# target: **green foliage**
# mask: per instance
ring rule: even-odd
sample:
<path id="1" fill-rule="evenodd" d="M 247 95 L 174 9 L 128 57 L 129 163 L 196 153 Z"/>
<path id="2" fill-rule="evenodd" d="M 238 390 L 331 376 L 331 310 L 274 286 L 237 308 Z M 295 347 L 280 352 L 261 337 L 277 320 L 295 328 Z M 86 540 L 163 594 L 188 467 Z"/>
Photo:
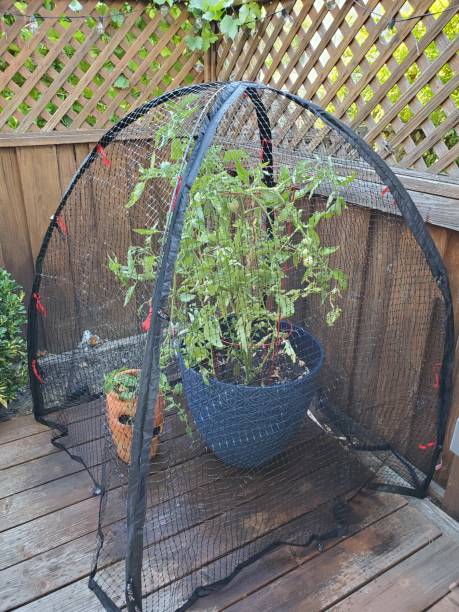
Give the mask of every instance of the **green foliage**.
<path id="1" fill-rule="evenodd" d="M 321 221 L 341 214 L 346 202 L 338 193 L 339 186 L 348 180 L 336 176 L 331 165 L 319 160 L 312 162 L 300 161 L 293 171 L 284 166 L 280 169 L 277 184 L 273 187 L 265 186 L 263 164 L 249 168 L 247 152 L 240 150 L 224 150 L 214 145 L 209 151 L 191 191 L 176 270 L 175 291 L 171 308 L 171 319 L 181 331 L 186 365 L 199 369 L 205 378 L 218 375 L 215 366 L 216 351 L 236 367 L 245 384 L 251 384 L 259 375 L 263 364 L 255 365 L 254 356 L 261 347 L 269 346 L 264 358 L 270 359 L 279 335 L 277 327 L 278 320 L 294 316 L 297 301 L 318 294 L 323 304 L 329 304 L 327 323 L 332 325 L 341 314 L 337 301 L 347 284 L 345 274 L 329 266 L 329 259 L 338 247 L 322 247 L 318 230 Z M 308 216 L 295 202 L 300 198 L 313 196 L 324 181 L 334 188 L 325 207 Z M 302 286 L 288 289 L 286 285 L 286 266 L 302 270 Z M 280 350 L 294 358 L 284 337 Z M 166 172 L 170 178 L 177 176 L 178 168 L 169 167 Z M 234 167 L 234 173 L 228 173 L 228 166 Z"/>
<path id="2" fill-rule="evenodd" d="M 26 381 L 25 358 L 26 350 L 25 341 L 22 335 L 22 327 L 25 323 L 25 309 L 23 303 L 24 293 L 11 277 L 7 271 L 0 267 L 0 405 L 6 407 L 9 401 L 14 399 L 19 388 L 24 385 Z"/>
<path id="3" fill-rule="evenodd" d="M 286 334 L 279 331 L 279 321 L 293 316 L 298 302 L 316 295 L 326 307 L 326 324 L 333 325 L 340 316 L 339 297 L 347 287 L 347 275 L 330 265 L 330 258 L 339 246 L 322 246 L 319 231 L 321 222 L 341 215 L 346 203 L 339 190 L 353 181 L 353 177 L 337 175 L 330 160 L 318 159 L 298 162 L 293 170 L 285 166 L 279 168 L 276 186 L 269 187 L 264 183 L 265 169 L 261 162 L 253 166 L 246 151 L 213 145 L 208 152 L 190 192 L 174 279 L 170 307 L 171 326 L 162 349 L 161 362 L 164 367 L 174 354 L 173 342 L 178 338 L 187 366 L 196 368 L 207 381 L 210 376 L 218 377 L 216 355 L 231 366 L 245 384 L 250 384 L 257 378 L 275 350 L 289 356 L 295 362 L 296 356 Z M 173 190 L 181 170 L 188 140 L 177 137 L 177 129 L 189 114 L 196 111 L 193 97 L 189 96 L 178 103 L 169 102 L 170 120 L 164 122 L 156 136 L 156 147 L 167 148 L 170 161 L 163 162 L 164 156 L 153 154 L 149 168 L 140 167 L 138 183 L 133 188 L 126 207 L 134 206 L 142 196 L 149 181 L 167 181 Z M 129 246 L 125 263 L 109 256 L 108 265 L 126 291 L 125 304 L 130 301 L 138 283 L 154 281 L 158 259 L 157 236 L 159 229 L 155 226 L 135 231 L 144 237 L 143 246 Z M 296 204 L 299 199 L 314 196 L 320 189 L 325 184 L 329 195 L 325 205 L 311 213 Z M 287 267 L 297 269 L 302 279 L 301 286 L 287 288 Z M 263 361 L 254 359 L 262 347 L 264 351 Z M 161 382 L 163 393 L 168 381 L 164 378 Z"/>
<path id="4" fill-rule="evenodd" d="M 69 9 L 74 12 L 78 12 L 82 10 L 83 8 L 82 4 L 77 0 L 71 0 L 71 1 L 68 6 L 69 6 Z"/>
<path id="5" fill-rule="evenodd" d="M 119 369 L 111 372 L 105 377 L 104 388 L 104 392 L 107 394 L 111 392 L 115 393 L 121 401 L 131 401 L 137 397 L 140 371 L 128 371 L 125 369 Z"/>
<path id="6" fill-rule="evenodd" d="M 127 77 L 125 75 L 121 74 L 122 75 L 118 76 L 114 83 L 114 87 L 115 87 L 119 89 L 128 89 L 129 87 L 129 81 Z"/>
<path id="7" fill-rule="evenodd" d="M 178 19 L 185 5 L 192 18 L 187 29 L 191 30 L 185 38 L 185 43 L 190 51 L 207 51 L 213 43 L 217 41 L 220 36 L 234 40 L 242 28 L 253 31 L 264 10 L 262 0 L 251 0 L 242 4 L 237 0 L 186 0 L 182 2 L 178 0 L 151 0 L 145 3 L 145 18 L 154 19 L 162 7 L 167 7 L 169 13 L 173 19 Z M 117 28 L 122 27 L 126 15 L 134 11 L 139 11 L 138 6 L 126 1 L 121 7 L 111 8 L 108 2 L 98 1 L 95 8 L 98 14 Z M 71 13 L 76 14 L 81 13 L 85 8 L 84 4 L 78 0 L 69 0 L 68 7 Z M 15 9 L 23 14 L 27 14 L 29 2 L 23 0 L 14 3 Z M 21 32 L 22 38 L 26 41 L 31 40 L 32 34 L 28 28 L 24 27 Z M 55 10 L 55 3 L 50 0 L 43 0 L 43 7 L 49 11 Z M 5 17 L 4 22 L 10 24 L 15 23 L 15 15 L 8 13 Z M 146 25 L 146 21 L 140 16 L 136 25 L 142 30 Z M 94 27 L 98 23 L 90 16 L 87 20 L 89 27 Z M 160 26 L 166 30 L 170 27 L 166 19 Z M 38 13 L 37 20 L 41 20 Z"/>
<path id="8" fill-rule="evenodd" d="M 116 256 L 109 257 L 109 268 L 115 275 L 120 282 L 122 286 L 126 288 L 126 293 L 124 303 L 125 307 L 130 301 L 138 283 L 151 281 L 154 277 L 157 261 L 157 257 L 151 246 L 151 241 L 154 236 L 159 233 L 156 225 L 151 228 L 146 228 L 134 229 L 133 231 L 145 237 L 143 246 L 129 246 L 127 253 L 126 264 L 122 264 Z M 137 184 L 133 191 L 138 194 L 139 190 L 137 186 L 142 185 L 142 192 L 145 183 L 143 182 Z M 141 195 L 136 195 L 137 199 Z"/>
<path id="9" fill-rule="evenodd" d="M 105 376 L 104 385 L 104 394 L 115 393 L 121 401 L 129 401 L 136 400 L 138 396 L 138 390 L 141 370 L 128 370 L 121 368 L 113 371 Z M 169 410 L 173 409 L 177 410 L 178 418 L 186 425 L 186 431 L 190 436 L 192 431 L 187 419 L 186 413 L 179 400 L 179 396 L 184 392 L 181 383 L 177 383 L 172 387 L 164 373 L 161 373 L 161 390 L 166 402 L 165 409 Z M 127 422 L 133 425 L 133 417 Z"/>

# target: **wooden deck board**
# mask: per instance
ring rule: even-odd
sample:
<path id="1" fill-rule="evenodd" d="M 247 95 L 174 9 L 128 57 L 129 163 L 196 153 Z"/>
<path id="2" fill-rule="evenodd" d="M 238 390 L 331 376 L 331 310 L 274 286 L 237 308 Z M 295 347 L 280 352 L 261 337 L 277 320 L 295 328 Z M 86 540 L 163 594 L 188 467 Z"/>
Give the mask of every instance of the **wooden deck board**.
<path id="1" fill-rule="evenodd" d="M 450 584 L 457 577 L 459 565 L 459 542 L 445 535 L 397 565 L 390 570 L 332 608 L 333 612 L 358 612 L 371 609 L 372 612 L 387 612 L 388 602 L 393 601 L 399 609 L 408 610 L 424 610 L 432 605 L 447 591 Z"/>
<path id="2" fill-rule="evenodd" d="M 457 612 L 459 609 L 459 587 L 456 582 L 450 585 L 448 594 L 438 601 L 433 606 L 429 608 L 429 612 Z"/>
<path id="3" fill-rule="evenodd" d="M 24 438 L 0 444 L 0 470 L 24 463 L 31 460 L 39 458 L 59 451 L 56 447 L 52 445 L 50 431 L 49 430 L 37 433 Z"/>
<path id="4" fill-rule="evenodd" d="M 231 612 L 239 612 L 253 610 L 293 612 L 308 610 L 321 610 L 330 606 L 370 580 L 395 565 L 401 560 L 413 554 L 441 536 L 441 531 L 410 506 L 408 506 L 371 526 L 314 559 L 312 563 L 307 563 L 297 568 L 238 603 L 228 608 Z"/>
<path id="5" fill-rule="evenodd" d="M 356 519 L 346 537 L 327 542 L 325 551 L 279 548 L 248 567 L 221 591 L 196 602 L 192 609 L 196 612 L 220 611 L 247 612 L 276 610 L 313 612 L 332 607 L 337 612 L 387 612 L 419 612 L 428 608 L 436 612 L 459 610 L 459 596 L 453 586 L 459 579 L 459 530 L 456 524 L 428 501 L 412 500 L 389 494 L 361 492 L 350 502 Z M 86 585 L 94 551 L 98 500 L 91 497 L 92 481 L 86 472 L 64 452 L 56 450 L 49 442 L 51 434 L 29 416 L 0 424 L 0 586 L 0 611 L 18 609 L 22 612 L 101 612 L 102 606 Z M 284 516 L 271 516 L 266 529 L 275 529 L 285 521 L 301 521 L 293 503 Z M 215 541 L 215 550 L 221 555 L 235 554 L 221 534 Z M 109 557 L 122 575 L 124 566 L 116 546 Z M 167 604 L 171 588 L 165 585 L 160 592 L 162 601 Z M 112 517 L 115 531 L 123 522 L 122 513 Z M 198 464 L 206 458 L 198 455 L 187 459 Z M 197 525 L 191 528 L 190 536 L 203 530 Z M 213 523 L 209 515 L 208 527 Z"/>
<path id="6" fill-rule="evenodd" d="M 39 423 L 30 415 L 25 416 L 21 416 L 5 422 L 0 422 L 0 445 L 8 443 L 13 441 L 22 439 L 31 435 L 49 430 L 46 426 Z"/>

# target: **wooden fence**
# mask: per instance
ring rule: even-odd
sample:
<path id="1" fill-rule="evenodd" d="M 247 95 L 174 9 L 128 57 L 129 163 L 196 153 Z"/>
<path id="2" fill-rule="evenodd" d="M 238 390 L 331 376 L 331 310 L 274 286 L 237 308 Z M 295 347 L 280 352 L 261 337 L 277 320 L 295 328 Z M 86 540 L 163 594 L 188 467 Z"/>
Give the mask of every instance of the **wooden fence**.
<path id="1" fill-rule="evenodd" d="M 44 231 L 73 173 L 103 132 L 133 107 L 163 91 L 185 84 L 213 80 L 244 79 L 263 81 L 316 101 L 358 130 L 396 170 L 425 217 L 448 268 L 453 291 L 455 314 L 459 322 L 459 182 L 454 178 L 459 175 L 459 0 L 420 1 L 411 5 L 404 0 L 342 0 L 330 11 L 322 0 L 300 0 L 265 4 L 265 14 L 277 13 L 261 21 L 253 35 L 243 31 L 233 43 L 221 41 L 207 53 L 187 51 L 184 38 L 193 26 L 185 9 L 164 17 L 159 12 L 152 18 L 144 14 L 128 15 L 122 27 L 107 24 L 105 37 L 97 33 L 96 0 L 84 2 L 84 10 L 96 18 L 88 21 L 65 21 L 67 1 L 57 1 L 53 10 L 47 13 L 40 0 L 29 1 L 30 11 L 57 16 L 39 23 L 38 31 L 29 43 L 20 38 L 25 21 L 19 17 L 0 41 L 0 265 L 5 265 L 26 288 L 30 287 L 34 263 Z M 396 30 L 387 35 L 385 28 L 391 16 L 424 11 L 457 6 L 458 10 L 397 24 Z M 447 481 L 453 459 L 447 451 L 439 480 L 443 485 Z M 459 414 L 459 383 L 458 379 L 448 435 Z M 459 508 L 459 488 L 450 487 L 452 506 Z M 459 482 L 459 467 L 456 459 L 450 475 Z M 284 5 L 291 20 L 277 12 Z M 377 21 L 369 9 L 385 14 Z M 9 1 L 2 4 L 2 11 L 13 6 Z M 123 3 L 111 2 L 115 9 Z M 450 177 L 437 177 L 440 171 Z"/>

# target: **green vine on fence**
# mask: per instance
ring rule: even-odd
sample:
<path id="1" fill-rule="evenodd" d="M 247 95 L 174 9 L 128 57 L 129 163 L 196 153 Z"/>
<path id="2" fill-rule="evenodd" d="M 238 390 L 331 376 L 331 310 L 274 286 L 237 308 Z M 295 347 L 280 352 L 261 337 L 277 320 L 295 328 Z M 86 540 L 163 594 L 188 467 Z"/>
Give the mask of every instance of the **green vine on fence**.
<path id="1" fill-rule="evenodd" d="M 169 14 L 176 19 L 182 11 L 185 7 L 191 16 L 192 28 L 185 38 L 185 43 L 190 51 L 206 51 L 220 38 L 235 39 L 242 28 L 248 31 L 255 30 L 257 23 L 264 15 L 265 11 L 262 6 L 262 2 L 250 0 L 241 4 L 238 0 L 155 0 L 145 3 L 141 11 L 127 1 L 121 7 L 110 8 L 109 3 L 98 1 L 95 8 L 99 17 L 99 21 L 92 16 L 83 16 L 84 6 L 79 0 L 72 0 L 68 3 L 69 15 L 60 17 L 63 21 L 82 16 L 90 28 L 99 27 L 101 35 L 108 41 L 110 37 L 104 27 L 110 23 L 116 30 L 122 27 L 127 15 L 137 12 L 140 20 L 146 16 L 151 19 L 155 18 L 159 10 L 164 18 Z M 26 41 L 31 40 L 35 32 L 47 18 L 36 12 L 31 15 L 28 11 L 28 3 L 24 0 L 14 1 L 14 9 L 4 14 L 2 20 L 6 26 L 10 26 L 27 15 L 30 19 L 21 30 L 21 36 Z M 47 11 L 52 11 L 56 8 L 54 0 L 44 0 L 42 6 Z M 7 33 L 1 32 L 0 37 Z"/>

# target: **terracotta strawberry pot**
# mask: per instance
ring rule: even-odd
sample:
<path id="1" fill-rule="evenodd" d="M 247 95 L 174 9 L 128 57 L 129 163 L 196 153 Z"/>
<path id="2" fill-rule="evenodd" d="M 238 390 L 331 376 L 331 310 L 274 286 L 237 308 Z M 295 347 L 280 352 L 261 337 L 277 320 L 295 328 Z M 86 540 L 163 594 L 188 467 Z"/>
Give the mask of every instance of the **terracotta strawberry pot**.
<path id="1" fill-rule="evenodd" d="M 130 458 L 133 430 L 133 419 L 135 415 L 137 399 L 127 400 L 123 400 L 119 398 L 118 394 L 112 391 L 106 394 L 106 410 L 107 420 L 118 457 L 126 464 L 130 464 Z M 159 394 L 156 404 L 154 416 L 154 428 L 150 451 L 150 459 L 154 457 L 157 452 L 159 443 L 159 436 L 163 428 L 165 402 L 163 396 Z M 131 369 L 126 371 L 127 374 L 131 374 L 140 373 L 140 370 Z"/>

